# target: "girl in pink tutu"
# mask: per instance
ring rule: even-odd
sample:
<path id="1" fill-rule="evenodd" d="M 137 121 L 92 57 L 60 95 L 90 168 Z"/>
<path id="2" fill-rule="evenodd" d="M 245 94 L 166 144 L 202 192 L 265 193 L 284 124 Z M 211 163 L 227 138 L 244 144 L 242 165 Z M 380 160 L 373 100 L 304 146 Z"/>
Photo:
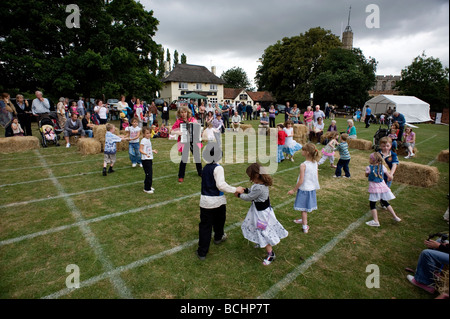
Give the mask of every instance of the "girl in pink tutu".
<path id="1" fill-rule="evenodd" d="M 322 148 L 322 156 L 318 163 L 318 165 L 320 165 L 324 163 L 328 158 L 329 160 L 332 168 L 336 168 L 338 166 L 334 165 L 334 163 L 335 158 L 334 157 L 336 147 L 339 143 L 338 141 L 339 137 L 339 133 L 335 131 L 336 132 L 333 132 L 330 138 L 330 140 L 326 146 Z"/>
<path id="2" fill-rule="evenodd" d="M 383 159 L 380 153 L 372 153 L 370 156 L 370 165 L 366 167 L 365 174 L 369 181 L 369 187 L 368 191 L 370 195 L 369 194 L 370 207 L 373 218 L 373 220 L 365 223 L 369 226 L 376 227 L 380 227 L 376 206 L 376 202 L 380 201 L 383 206 L 392 214 L 393 218 L 396 222 L 400 222 L 401 220 L 395 213 L 392 207 L 388 201 L 396 198 L 395 196 L 391 191 L 389 187 L 386 184 L 383 178 L 383 174 L 386 174 L 388 177 L 388 181 L 392 179 L 392 175 L 387 170 L 383 164 L 385 164 Z"/>

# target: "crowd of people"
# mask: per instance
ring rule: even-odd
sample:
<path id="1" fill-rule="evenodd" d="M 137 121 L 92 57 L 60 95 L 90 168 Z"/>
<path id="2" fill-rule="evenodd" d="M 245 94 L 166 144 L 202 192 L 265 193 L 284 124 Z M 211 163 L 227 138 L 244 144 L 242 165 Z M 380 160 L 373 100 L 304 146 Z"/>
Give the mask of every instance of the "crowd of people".
<path id="1" fill-rule="evenodd" d="M 215 141 L 215 133 L 224 133 L 226 128 L 238 129 L 243 120 L 244 107 L 226 104 L 213 107 L 210 102 L 207 107 L 202 103 L 199 108 L 193 103 L 178 108 L 174 124 L 170 127 L 167 103 L 163 106 L 161 117 L 163 121 L 160 128 L 156 127 L 159 113 L 154 103 L 147 107 L 138 99 L 134 98 L 128 103 L 123 95 L 119 101 L 120 127 L 126 133 L 115 135 L 116 127 L 107 121 L 109 110 L 102 100 L 97 100 L 92 113 L 85 109 L 83 98 L 69 106 L 65 98 L 60 99 L 56 108 L 57 120 L 64 131 L 67 147 L 71 147 L 68 139 L 73 135 L 93 137 L 93 125 L 106 124 L 103 171 L 104 176 L 113 173 L 117 150 L 116 143 L 126 139 L 129 143 L 129 155 L 132 167 L 141 166 L 145 172 L 144 193 L 153 194 L 153 156 L 159 152 L 153 149 L 151 139 L 155 137 L 168 137 L 172 134 L 177 137 L 178 151 L 182 153 L 187 146 L 192 154 L 197 154 L 202 150 L 203 144 Z M 253 163 L 245 171 L 253 184 L 252 188 L 232 187 L 225 182 L 225 172 L 215 156 L 203 168 L 201 161 L 196 161 L 197 174 L 201 177 L 199 240 L 197 258 L 204 260 L 208 252 L 213 230 L 215 244 L 220 244 L 228 238 L 224 230 L 226 218 L 226 199 L 223 193 L 233 193 L 239 198 L 252 204 L 241 226 L 243 236 L 260 248 L 264 248 L 267 254 L 263 261 L 264 266 L 270 265 L 276 258 L 274 247 L 289 234 L 277 219 L 270 203 L 269 188 L 273 182 L 272 178 L 259 163 Z M 289 160 L 294 162 L 294 155 L 300 151 L 303 158 L 296 184 L 286 193 L 296 196 L 293 209 L 302 215 L 292 221 L 300 225 L 303 233 L 309 233 L 308 215 L 318 209 L 316 191 L 320 189 L 318 167 L 328 160 L 334 171 L 334 178 L 351 178 L 350 169 L 351 158 L 347 141 L 357 136 L 353 120 L 349 118 L 346 132 L 338 132 L 335 119 L 328 127 L 329 137 L 320 152 L 317 147 L 323 134 L 325 115 L 318 104 L 313 111 L 309 105 L 301 118 L 301 113 L 296 104 L 291 109 L 288 102 L 284 122 L 277 125 L 278 135 L 278 146 L 277 161 Z M 382 208 L 391 214 L 393 220 L 398 223 L 402 221 L 389 202 L 396 198 L 391 189 L 399 161 L 396 153 L 397 141 L 403 137 L 404 146 L 408 148 L 408 158 L 414 156 L 415 135 L 410 126 L 406 127 L 401 114 L 393 112 L 394 119 L 389 136 L 381 138 L 379 151 L 370 154 L 365 172 L 368 181 L 369 205 L 372 219 L 365 224 L 371 227 L 381 227 L 376 205 L 379 201 Z M 42 93 L 37 91 L 31 106 L 18 95 L 14 106 L 9 99 L 9 95 L 4 92 L 1 103 L 3 109 L 10 113 L 10 131 L 8 136 L 23 135 L 28 128 L 27 122 L 17 109 L 27 110 L 40 119 L 48 116 L 50 111 L 48 100 L 42 97 Z M 427 241 L 427 249 L 420 256 L 416 276 L 407 276 L 411 283 L 430 292 L 434 292 L 430 285 L 438 265 L 448 264 L 448 244 Z M 247 115 L 246 120 L 260 119 L 260 127 L 268 129 L 275 126 L 276 112 L 272 104 L 267 112 L 262 112 L 258 104 L 255 109 L 245 109 Z M 203 141 L 191 141 L 190 147 L 181 142 L 182 126 L 190 123 L 197 123 L 203 126 Z M 307 127 L 309 141 L 303 146 L 294 139 L 293 124 L 303 124 Z M 179 165 L 178 182 L 183 183 L 187 163 L 182 159 Z M 339 152 L 339 159 L 335 166 L 335 152 Z M 429 268 L 432 261 L 435 268 Z M 211 152 L 219 151 L 212 147 Z"/>

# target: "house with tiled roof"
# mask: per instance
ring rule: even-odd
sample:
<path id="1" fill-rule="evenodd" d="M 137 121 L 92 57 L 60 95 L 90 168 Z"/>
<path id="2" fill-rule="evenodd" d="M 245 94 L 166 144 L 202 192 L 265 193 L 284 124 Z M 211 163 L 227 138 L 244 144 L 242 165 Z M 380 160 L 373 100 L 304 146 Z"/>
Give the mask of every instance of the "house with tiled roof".
<path id="1" fill-rule="evenodd" d="M 221 103 L 224 98 L 224 87 L 225 81 L 215 75 L 215 68 L 214 66 L 210 72 L 206 67 L 202 66 L 186 64 L 177 64 L 171 72 L 168 72 L 166 76 L 162 79 L 163 85 L 159 97 L 170 103 L 173 101 L 179 100 L 179 97 L 191 93 L 196 93 L 205 96 L 207 99 L 207 103 Z"/>
<path id="2" fill-rule="evenodd" d="M 259 103 L 261 106 L 266 108 L 276 101 L 273 97 L 270 92 L 266 91 L 253 92 L 242 89 L 228 88 L 224 88 L 224 100 L 229 103 L 235 103 L 236 105 L 242 102 L 246 104 L 254 105 L 255 103 Z"/>

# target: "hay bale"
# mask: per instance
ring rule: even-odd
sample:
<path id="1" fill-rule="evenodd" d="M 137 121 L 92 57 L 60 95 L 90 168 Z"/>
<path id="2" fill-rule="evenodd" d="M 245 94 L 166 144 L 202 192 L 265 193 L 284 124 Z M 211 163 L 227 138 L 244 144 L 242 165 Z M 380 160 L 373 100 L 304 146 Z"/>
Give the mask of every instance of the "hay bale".
<path id="1" fill-rule="evenodd" d="M 250 128 L 252 128 L 252 125 L 248 124 L 241 124 L 240 126 L 240 130 L 241 128 L 243 132 L 244 131 Z"/>
<path id="2" fill-rule="evenodd" d="M 307 143 L 308 139 L 308 134 L 300 135 L 295 135 L 294 133 L 293 139 L 298 143 L 302 145 L 305 145 Z"/>
<path id="3" fill-rule="evenodd" d="M 334 132 L 335 133 L 334 131 L 333 131 L 328 131 L 326 132 L 321 136 L 320 141 L 321 144 L 324 144 L 325 139 L 326 139 L 330 140 Z"/>
<path id="4" fill-rule="evenodd" d="M 348 147 L 353 149 L 364 150 L 371 150 L 373 146 L 373 145 L 372 141 L 369 141 L 361 139 L 347 139 Z"/>
<path id="5" fill-rule="evenodd" d="M 40 147 L 40 140 L 35 136 L 13 136 L 15 137 L 0 138 L 0 153 L 10 153 L 21 152 L 30 150 L 39 149 Z"/>
<path id="6" fill-rule="evenodd" d="M 440 163 L 441 162 L 449 163 L 449 150 L 445 150 L 441 151 L 438 155 L 437 159 Z"/>
<path id="7" fill-rule="evenodd" d="M 396 152 L 398 156 L 406 156 L 408 155 L 408 151 L 407 148 L 403 147 L 398 147 L 397 152 Z M 415 146 L 413 149 L 414 154 L 417 154 L 418 150 Z"/>
<path id="8" fill-rule="evenodd" d="M 102 151 L 104 150 L 105 141 L 106 129 L 106 125 L 95 125 L 93 128 L 93 135 L 94 139 L 100 142 Z"/>
<path id="9" fill-rule="evenodd" d="M 439 170 L 435 167 L 415 163 L 411 162 L 406 162 L 402 161 L 398 166 L 395 174 L 394 181 L 414 186 L 426 187 L 430 187 L 436 185 L 439 179 Z"/>
<path id="10" fill-rule="evenodd" d="M 77 145 L 80 139 L 82 139 L 80 135 L 72 135 L 74 136 L 70 136 L 69 139 L 69 143 L 72 145 Z"/>
<path id="11" fill-rule="evenodd" d="M 300 124 L 293 124 L 294 135 L 299 135 L 297 136 L 303 135 L 307 135 L 308 133 L 308 129 L 306 125 Z"/>
<path id="12" fill-rule="evenodd" d="M 79 152 L 83 155 L 89 155 L 98 154 L 102 152 L 101 143 L 98 141 L 92 138 L 82 138 L 78 143 L 78 148 Z"/>
<path id="13" fill-rule="evenodd" d="M 121 142 L 116 143 L 118 153 L 120 151 L 127 151 L 128 153 L 129 147 L 129 142 L 128 140 L 124 140 Z"/>

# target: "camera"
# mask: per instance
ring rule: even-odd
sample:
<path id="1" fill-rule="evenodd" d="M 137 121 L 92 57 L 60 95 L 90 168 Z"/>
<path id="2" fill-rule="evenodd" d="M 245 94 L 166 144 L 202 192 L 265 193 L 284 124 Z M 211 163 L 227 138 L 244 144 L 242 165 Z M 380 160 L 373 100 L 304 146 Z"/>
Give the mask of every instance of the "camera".
<path id="1" fill-rule="evenodd" d="M 429 240 L 436 237 L 440 237 L 440 243 L 444 243 L 448 241 L 449 235 L 445 233 L 434 233 L 436 234 L 431 234 L 429 235 L 427 240 Z"/>

